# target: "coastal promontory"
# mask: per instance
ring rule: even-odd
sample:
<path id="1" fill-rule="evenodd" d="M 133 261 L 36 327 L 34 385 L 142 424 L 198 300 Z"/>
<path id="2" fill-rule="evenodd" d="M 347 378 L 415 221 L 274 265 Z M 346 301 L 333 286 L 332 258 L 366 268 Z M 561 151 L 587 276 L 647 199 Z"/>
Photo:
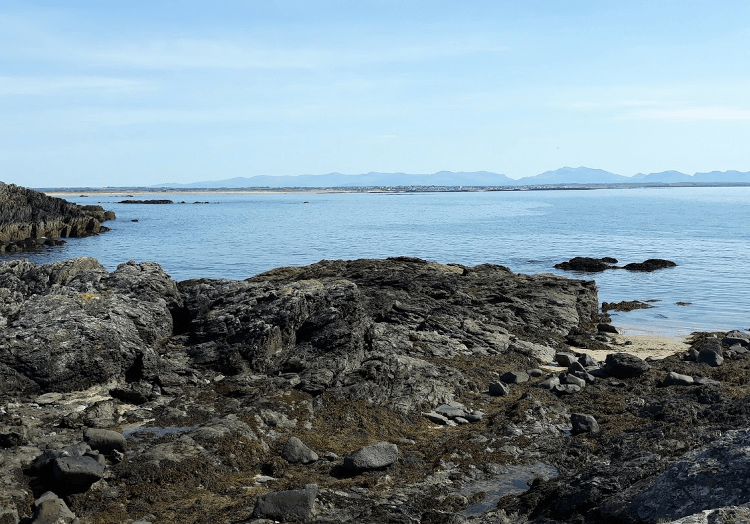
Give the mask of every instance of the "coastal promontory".
<path id="1" fill-rule="evenodd" d="M 0 182 L 0 252 L 26 251 L 40 249 L 42 245 L 53 245 L 59 242 L 59 238 L 91 236 L 109 230 L 100 223 L 116 218 L 112 211 L 105 211 L 101 206 L 95 205 L 80 206 L 60 198 L 52 197 L 31 189 Z"/>

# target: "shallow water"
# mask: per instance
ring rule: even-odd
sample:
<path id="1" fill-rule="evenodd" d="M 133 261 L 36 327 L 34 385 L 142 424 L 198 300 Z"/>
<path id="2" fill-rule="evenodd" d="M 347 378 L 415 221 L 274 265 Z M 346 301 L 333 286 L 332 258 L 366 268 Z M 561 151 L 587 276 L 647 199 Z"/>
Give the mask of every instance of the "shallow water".
<path id="1" fill-rule="evenodd" d="M 185 194 L 133 195 L 133 198 L 169 198 L 190 203 L 169 205 L 117 204 L 123 195 L 68 198 L 80 204 L 100 204 L 115 211 L 119 219 L 105 224 L 113 230 L 97 237 L 69 240 L 65 246 L 34 254 L 8 255 L 4 258 L 27 258 L 39 263 L 80 256 L 94 256 L 110 270 L 129 259 L 158 261 L 175 280 L 201 277 L 243 279 L 278 266 L 305 265 L 324 259 L 378 258 L 404 255 L 468 265 L 493 262 L 523 273 L 549 272 L 575 278 L 596 279 L 601 301 L 656 300 L 654 309 L 615 314 L 613 323 L 629 329 L 677 337 L 698 330 L 750 329 L 750 277 L 750 187 L 729 188 L 640 188 L 616 190 L 522 191 L 460 193 L 363 194 L 357 193 L 258 194 Z M 679 266 L 646 274 L 616 270 L 591 275 L 559 271 L 553 265 L 576 256 L 613 256 L 623 264 L 655 257 L 674 260 Z M 678 307 L 675 302 L 692 303 Z"/>
<path id="2" fill-rule="evenodd" d="M 484 498 L 462 510 L 461 514 L 468 516 L 476 516 L 496 509 L 498 501 L 504 496 L 521 493 L 529 489 L 529 483 L 538 477 L 543 476 L 549 479 L 558 477 L 558 470 L 552 466 L 541 463 L 528 465 L 517 465 L 505 466 L 502 473 L 488 480 L 483 480 L 465 484 L 458 492 L 462 496 L 470 497 L 481 492 L 485 493 Z"/>

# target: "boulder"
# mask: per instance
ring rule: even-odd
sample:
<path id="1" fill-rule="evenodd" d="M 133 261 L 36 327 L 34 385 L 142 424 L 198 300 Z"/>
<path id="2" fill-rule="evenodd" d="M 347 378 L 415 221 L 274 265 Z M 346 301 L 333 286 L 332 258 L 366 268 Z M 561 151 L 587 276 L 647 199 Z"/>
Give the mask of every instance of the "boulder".
<path id="1" fill-rule="evenodd" d="M 617 260 L 610 257 L 599 258 L 583 257 L 574 257 L 568 261 L 555 264 L 554 268 L 565 270 L 585 272 L 599 272 L 613 268 L 612 264 L 616 264 Z"/>
<path id="2" fill-rule="evenodd" d="M 647 362 L 634 355 L 623 353 L 612 353 L 607 355 L 604 366 L 604 371 L 610 376 L 621 379 L 637 377 L 647 372 L 651 367 Z"/>
<path id="3" fill-rule="evenodd" d="M 600 430 L 599 424 L 593 416 L 587 414 L 573 413 L 571 416 L 571 422 L 572 426 L 571 433 L 574 435 L 585 433 L 598 433 Z"/>
<path id="4" fill-rule="evenodd" d="M 496 381 L 489 384 L 489 391 L 490 395 L 495 396 L 506 396 L 509 394 L 509 390 L 507 386 L 502 382 Z"/>
<path id="5" fill-rule="evenodd" d="M 264 495 L 258 497 L 252 515 L 253 518 L 264 518 L 278 520 L 285 522 L 302 520 L 307 521 L 313 517 L 315 501 L 318 494 L 318 488 L 316 484 L 307 484 L 304 489 L 275 492 Z"/>
<path id="6" fill-rule="evenodd" d="M 398 456 L 398 447 L 394 444 L 387 442 L 376 442 L 358 450 L 346 456 L 344 460 L 344 467 L 349 469 L 364 470 L 377 469 L 389 466 L 397 460 Z"/>
<path id="7" fill-rule="evenodd" d="M 630 263 L 623 266 L 624 269 L 632 271 L 638 271 L 651 272 L 659 269 L 678 266 L 675 262 L 663 259 L 649 259 L 641 263 Z"/>
<path id="8" fill-rule="evenodd" d="M 515 384 L 522 383 L 529 381 L 530 377 L 526 372 L 520 371 L 511 371 L 505 373 L 500 376 L 500 380 L 505 383 L 511 384 Z"/>
<path id="9" fill-rule="evenodd" d="M 91 446 L 91 448 L 106 454 L 112 453 L 114 451 L 124 452 L 126 448 L 126 440 L 122 433 L 114 431 L 102 429 L 86 428 L 83 433 L 84 440 Z"/>
<path id="10" fill-rule="evenodd" d="M 711 346 L 709 347 L 705 347 L 699 351 L 696 362 L 708 364 L 713 367 L 717 367 L 722 365 L 724 361 L 723 352 L 720 346 Z"/>
<path id="11" fill-rule="evenodd" d="M 281 454 L 282 458 L 291 463 L 309 464 L 318 460 L 319 456 L 307 446 L 297 437 L 290 437 L 282 449 Z"/>
<path id="12" fill-rule="evenodd" d="M 680 374 L 673 372 L 669 372 L 664 378 L 660 384 L 658 384 L 662 387 L 677 386 L 686 386 L 693 385 L 694 381 L 693 377 L 686 375 Z"/>
<path id="13" fill-rule="evenodd" d="M 59 489 L 64 491 L 79 492 L 84 492 L 95 482 L 102 478 L 104 473 L 105 467 L 92 457 L 88 456 L 82 456 L 80 457 L 61 457 L 54 460 L 53 465 L 53 475 Z"/>
<path id="14" fill-rule="evenodd" d="M 64 501 L 52 492 L 48 491 L 34 501 L 34 514 L 29 524 L 68 524 L 73 522 L 76 518 L 75 514 L 70 510 Z"/>
<path id="15" fill-rule="evenodd" d="M 577 357 L 573 353 L 565 352 L 557 352 L 555 355 L 555 361 L 560 365 L 564 367 L 568 367 L 572 364 L 577 361 Z"/>
<path id="16" fill-rule="evenodd" d="M 597 326 L 597 331 L 600 333 L 604 333 L 619 334 L 619 333 L 618 329 L 610 324 L 599 323 Z"/>

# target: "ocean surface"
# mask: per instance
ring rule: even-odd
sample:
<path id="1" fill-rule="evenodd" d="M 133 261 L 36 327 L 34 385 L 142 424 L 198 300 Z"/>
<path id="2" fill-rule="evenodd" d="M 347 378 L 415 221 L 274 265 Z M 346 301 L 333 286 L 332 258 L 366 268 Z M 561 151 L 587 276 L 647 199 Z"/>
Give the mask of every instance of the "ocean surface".
<path id="1" fill-rule="evenodd" d="M 749 329 L 750 321 L 750 187 L 732 188 L 641 188 L 627 189 L 380 194 L 372 193 L 229 194 L 219 193 L 131 194 L 134 199 L 169 198 L 177 203 L 170 205 L 116 204 L 126 196 L 95 194 L 65 198 L 81 204 L 98 204 L 116 212 L 118 219 L 105 224 L 113 230 L 92 238 L 68 239 L 67 245 L 32 254 L 6 255 L 2 259 L 27 258 L 40 264 L 78 256 L 95 257 L 110 270 L 129 260 L 158 262 L 176 280 L 204 277 L 242 279 L 279 266 L 304 265 L 324 259 L 382 258 L 392 256 L 413 256 L 445 263 L 453 262 L 468 265 L 491 263 L 504 265 L 516 272 L 561 274 L 571 278 L 594 279 L 598 284 L 600 301 L 614 302 L 624 300 L 653 301 L 654 308 L 613 314 L 613 323 L 632 334 L 646 333 L 677 337 L 699 330 Z M 592 275 L 556 270 L 553 266 L 574 256 L 614 257 L 622 264 L 653 258 L 673 259 L 679 266 L 648 273 L 612 270 Z"/>

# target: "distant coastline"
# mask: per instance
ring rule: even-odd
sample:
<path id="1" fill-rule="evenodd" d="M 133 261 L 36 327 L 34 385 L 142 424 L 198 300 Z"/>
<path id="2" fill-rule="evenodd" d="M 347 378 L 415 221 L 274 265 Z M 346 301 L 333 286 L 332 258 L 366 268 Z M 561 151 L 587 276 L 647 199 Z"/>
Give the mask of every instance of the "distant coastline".
<path id="1" fill-rule="evenodd" d="M 164 194 L 169 193 L 200 194 L 223 193 L 246 194 L 291 194 L 295 193 L 306 194 L 337 193 L 401 193 L 442 192 L 535 191 L 558 191 L 612 189 L 621 189 L 703 187 L 750 187 L 750 182 L 682 183 L 647 183 L 609 184 L 605 183 L 579 184 L 561 184 L 510 186 L 374 186 L 350 187 L 204 187 L 198 188 L 188 187 L 76 187 L 35 188 L 44 193 L 49 196 L 86 196 L 87 193 L 99 195 L 126 196 L 134 194 Z"/>

